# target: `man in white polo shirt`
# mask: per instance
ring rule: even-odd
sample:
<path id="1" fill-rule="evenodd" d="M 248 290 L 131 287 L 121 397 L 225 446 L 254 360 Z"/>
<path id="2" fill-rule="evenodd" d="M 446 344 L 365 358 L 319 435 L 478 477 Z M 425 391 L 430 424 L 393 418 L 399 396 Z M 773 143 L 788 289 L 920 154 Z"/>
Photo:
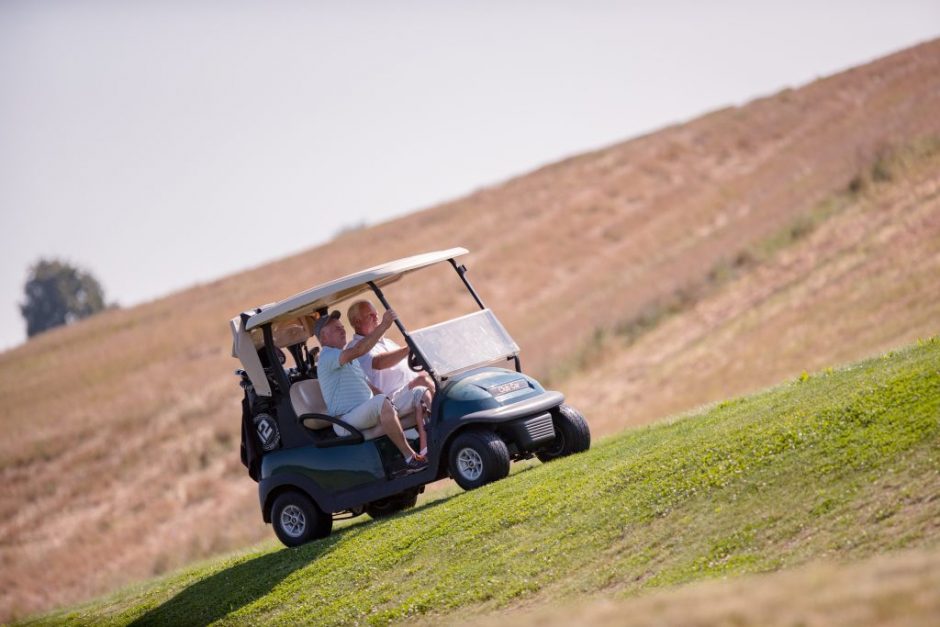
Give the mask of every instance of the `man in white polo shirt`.
<path id="1" fill-rule="evenodd" d="M 358 361 L 370 384 L 391 400 L 400 417 L 416 411 L 416 425 L 419 435 L 421 454 L 426 453 L 427 439 L 424 421 L 430 410 L 432 398 L 433 381 L 427 373 L 416 373 L 407 366 L 408 347 L 401 347 L 393 341 L 384 337 L 384 330 L 383 335 L 368 352 L 359 357 Z M 371 303 L 361 299 L 350 306 L 347 315 L 355 334 L 345 348 L 349 349 L 360 344 L 381 325 L 377 311 Z"/>
<path id="2" fill-rule="evenodd" d="M 357 360 L 368 352 L 397 318 L 393 311 L 388 310 L 374 330 L 356 346 L 344 349 L 346 342 L 346 330 L 339 320 L 340 314 L 337 310 L 316 320 L 314 331 L 321 346 L 317 367 L 317 373 L 325 403 L 330 414 L 359 429 L 365 429 L 381 423 L 386 434 L 404 456 L 406 471 L 419 471 L 427 467 L 427 460 L 412 449 L 405 436 L 397 413 L 389 398 L 382 394 L 374 394 Z M 334 425 L 337 434 L 346 435 L 347 430 Z"/>

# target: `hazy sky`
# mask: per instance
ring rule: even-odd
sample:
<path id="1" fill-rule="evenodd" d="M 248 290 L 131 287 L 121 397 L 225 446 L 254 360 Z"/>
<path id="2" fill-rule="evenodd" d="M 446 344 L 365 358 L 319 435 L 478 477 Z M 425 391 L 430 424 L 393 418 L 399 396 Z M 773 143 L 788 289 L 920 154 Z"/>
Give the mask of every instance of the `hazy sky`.
<path id="1" fill-rule="evenodd" d="M 608 145 L 711 110 L 779 91 L 940 35 L 939 1 L 722 2 L 355 2 L 110 2 L 3 0 L 0 13 L 0 349 L 23 341 L 26 330 L 18 309 L 28 266 L 41 256 L 61 257 L 92 271 L 102 282 L 109 298 L 127 306 L 313 246 L 350 224 L 377 222 L 459 196 L 575 153 Z"/>

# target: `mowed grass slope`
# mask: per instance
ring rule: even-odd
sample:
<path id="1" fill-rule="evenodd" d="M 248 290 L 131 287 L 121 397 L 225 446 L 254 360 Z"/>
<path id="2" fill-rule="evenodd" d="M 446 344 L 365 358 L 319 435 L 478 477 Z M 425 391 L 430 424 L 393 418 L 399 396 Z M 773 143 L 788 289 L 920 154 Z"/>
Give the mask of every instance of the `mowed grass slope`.
<path id="1" fill-rule="evenodd" d="M 690 581 L 783 569 L 822 558 L 858 559 L 894 550 L 937 546 L 940 528 L 940 336 L 901 350 L 840 369 L 804 375 L 771 390 L 720 404 L 683 417 L 602 440 L 591 451 L 550 464 L 534 466 L 480 490 L 450 496 L 385 521 L 352 525 L 324 540 L 293 550 L 266 545 L 262 550 L 192 568 L 77 609 L 44 617 L 40 622 L 175 624 L 236 623 L 384 623 L 418 618 L 454 620 L 522 604 L 540 604 L 604 591 L 628 595 Z"/>

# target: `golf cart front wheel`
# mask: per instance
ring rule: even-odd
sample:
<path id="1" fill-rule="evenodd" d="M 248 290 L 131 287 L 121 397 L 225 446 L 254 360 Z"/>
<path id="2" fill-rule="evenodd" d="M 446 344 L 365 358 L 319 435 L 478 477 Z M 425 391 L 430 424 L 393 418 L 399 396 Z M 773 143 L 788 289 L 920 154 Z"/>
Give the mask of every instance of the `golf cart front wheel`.
<path id="1" fill-rule="evenodd" d="M 587 422 L 581 414 L 572 407 L 562 404 L 552 412 L 552 420 L 556 436 L 555 440 L 545 449 L 536 453 L 537 457 L 544 463 L 561 457 L 588 450 L 590 446 L 590 432 Z"/>
<path id="2" fill-rule="evenodd" d="M 464 490 L 471 490 L 500 479 L 508 475 L 510 464 L 509 451 L 504 441 L 491 431 L 468 431 L 457 436 L 449 449 L 449 474 Z"/>
<path id="3" fill-rule="evenodd" d="M 315 539 L 326 537 L 330 534 L 332 527 L 332 516 L 325 513 L 306 495 L 296 490 L 281 493 L 274 501 L 271 512 L 271 519 L 276 535 L 283 544 L 289 547 L 295 547 Z"/>

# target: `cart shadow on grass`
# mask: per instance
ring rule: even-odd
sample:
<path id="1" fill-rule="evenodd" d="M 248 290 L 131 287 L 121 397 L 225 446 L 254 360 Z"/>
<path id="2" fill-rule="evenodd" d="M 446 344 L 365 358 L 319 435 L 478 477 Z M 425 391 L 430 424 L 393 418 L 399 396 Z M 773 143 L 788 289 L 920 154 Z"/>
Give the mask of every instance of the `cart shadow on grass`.
<path id="1" fill-rule="evenodd" d="M 194 582 L 163 603 L 134 620 L 130 625 L 205 625 L 216 621 L 266 596 L 279 584 L 297 570 L 301 569 L 332 551 L 346 533 L 344 529 L 333 537 L 295 549 L 277 551 L 246 560 Z"/>
<path id="2" fill-rule="evenodd" d="M 248 559 L 193 583 L 163 603 L 145 613 L 129 624 L 136 626 L 155 625 L 203 625 L 215 622 L 264 597 L 292 574 L 330 553 L 346 536 L 363 530 L 363 523 L 358 523 L 337 530 L 332 536 L 300 547 L 275 551 L 252 559 Z M 453 494 L 397 514 L 387 520 L 409 517 L 438 506 L 461 494 Z"/>

